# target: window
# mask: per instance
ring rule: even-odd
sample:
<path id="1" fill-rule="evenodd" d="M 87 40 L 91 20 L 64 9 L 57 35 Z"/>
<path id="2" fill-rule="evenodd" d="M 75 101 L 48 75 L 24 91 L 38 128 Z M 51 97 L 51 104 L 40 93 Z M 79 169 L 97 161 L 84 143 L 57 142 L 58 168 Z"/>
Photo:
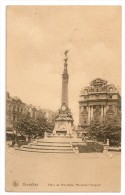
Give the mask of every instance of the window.
<path id="1" fill-rule="evenodd" d="M 11 109 L 11 105 L 9 105 L 9 112 Z"/>
<path id="2" fill-rule="evenodd" d="M 84 110 L 86 110 L 86 106 L 84 106 Z"/>
<path id="3" fill-rule="evenodd" d="M 8 117 L 8 119 L 11 119 L 11 114 L 9 112 Z"/>
<path id="4" fill-rule="evenodd" d="M 13 115 L 13 121 L 15 121 L 16 117 L 17 116 Z"/>
<path id="5" fill-rule="evenodd" d="M 13 106 L 13 110 L 15 113 L 16 107 L 16 106 Z"/>
<path id="6" fill-rule="evenodd" d="M 86 120 L 83 122 L 86 123 Z"/>

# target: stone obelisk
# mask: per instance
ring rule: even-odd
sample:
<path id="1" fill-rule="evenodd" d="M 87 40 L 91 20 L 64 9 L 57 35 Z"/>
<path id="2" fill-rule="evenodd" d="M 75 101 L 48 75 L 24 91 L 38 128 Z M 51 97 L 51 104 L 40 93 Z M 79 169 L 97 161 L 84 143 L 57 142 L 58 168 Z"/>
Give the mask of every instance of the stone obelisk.
<path id="1" fill-rule="evenodd" d="M 71 112 L 68 106 L 68 81 L 69 77 L 67 68 L 68 64 L 67 62 L 68 60 L 68 55 L 67 57 L 68 51 L 67 49 L 64 54 L 65 54 L 64 64 L 64 68 L 62 76 L 62 91 L 61 108 L 59 109 L 59 113 L 57 119 L 55 121 L 55 127 L 53 131 L 54 134 L 58 135 L 62 135 L 67 136 L 72 134 L 73 120 Z"/>

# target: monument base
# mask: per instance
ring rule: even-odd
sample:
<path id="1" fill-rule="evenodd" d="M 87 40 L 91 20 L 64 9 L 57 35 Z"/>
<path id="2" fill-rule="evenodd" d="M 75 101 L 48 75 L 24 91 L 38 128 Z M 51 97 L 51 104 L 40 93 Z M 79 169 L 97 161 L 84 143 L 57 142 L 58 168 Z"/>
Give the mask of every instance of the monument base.
<path id="1" fill-rule="evenodd" d="M 59 116 L 55 121 L 55 127 L 53 131 L 54 136 L 55 135 L 64 136 L 68 136 L 72 135 L 73 127 L 73 119 L 67 116 L 67 114 L 60 114 Z"/>
<path id="2" fill-rule="evenodd" d="M 47 135 L 45 136 L 47 137 L 43 137 L 45 138 L 41 140 L 44 141 L 49 142 L 47 141 L 52 142 L 76 142 L 77 143 L 78 142 L 83 143 L 82 138 L 79 138 L 74 135 L 73 134 L 69 136 L 70 135 L 65 135 L 67 136 L 60 134 L 62 135 L 54 134 L 56 135 L 51 134 Z"/>

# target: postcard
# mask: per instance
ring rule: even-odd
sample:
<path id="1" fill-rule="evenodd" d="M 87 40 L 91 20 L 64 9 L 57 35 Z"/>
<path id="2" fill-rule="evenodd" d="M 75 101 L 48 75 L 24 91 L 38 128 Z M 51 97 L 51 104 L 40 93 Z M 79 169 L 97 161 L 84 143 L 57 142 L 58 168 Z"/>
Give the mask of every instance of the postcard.
<path id="1" fill-rule="evenodd" d="M 121 35 L 122 25 L 122 10 L 120 5 L 115 6 L 103 5 L 62 5 L 58 6 L 52 5 L 8 5 L 6 8 L 6 81 L 6 191 L 9 192 L 121 192 L 121 134 L 122 130 L 121 125 L 121 50 L 122 39 Z"/>

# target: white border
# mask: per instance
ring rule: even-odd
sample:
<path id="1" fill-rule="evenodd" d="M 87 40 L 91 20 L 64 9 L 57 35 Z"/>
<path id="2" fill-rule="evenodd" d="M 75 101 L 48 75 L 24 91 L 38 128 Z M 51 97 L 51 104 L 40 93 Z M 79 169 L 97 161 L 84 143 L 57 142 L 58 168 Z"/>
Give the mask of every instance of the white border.
<path id="1" fill-rule="evenodd" d="M 124 121 L 125 113 L 125 84 L 125 78 L 124 74 L 125 70 L 125 56 L 124 58 L 125 52 L 125 1 L 123 0 L 33 0 L 35 1 L 27 0 L 1 0 L 0 5 L 0 45 L 0 96 L 0 194 L 3 195 L 8 193 L 6 192 L 5 191 L 5 74 L 6 60 L 5 56 L 6 52 L 6 6 L 9 5 L 121 5 L 122 7 L 122 113 L 123 111 L 122 120 L 122 169 L 121 173 L 122 175 L 122 179 L 121 192 L 117 194 L 124 194 L 125 194 L 125 183 L 124 185 L 125 179 L 125 129 L 125 119 Z M 109 194 L 115 194 L 117 193 L 103 193 L 104 194 L 108 195 Z M 15 195 L 21 193 L 12 193 L 14 192 L 10 193 Z M 90 193 L 83 193 L 86 194 L 92 194 Z M 108 174 L 107 172 L 107 176 L 108 178 Z M 26 194 L 28 193 L 24 193 L 22 194 Z M 32 194 L 36 194 L 38 193 L 34 193 Z M 103 194 L 99 193 L 97 194 Z"/>

